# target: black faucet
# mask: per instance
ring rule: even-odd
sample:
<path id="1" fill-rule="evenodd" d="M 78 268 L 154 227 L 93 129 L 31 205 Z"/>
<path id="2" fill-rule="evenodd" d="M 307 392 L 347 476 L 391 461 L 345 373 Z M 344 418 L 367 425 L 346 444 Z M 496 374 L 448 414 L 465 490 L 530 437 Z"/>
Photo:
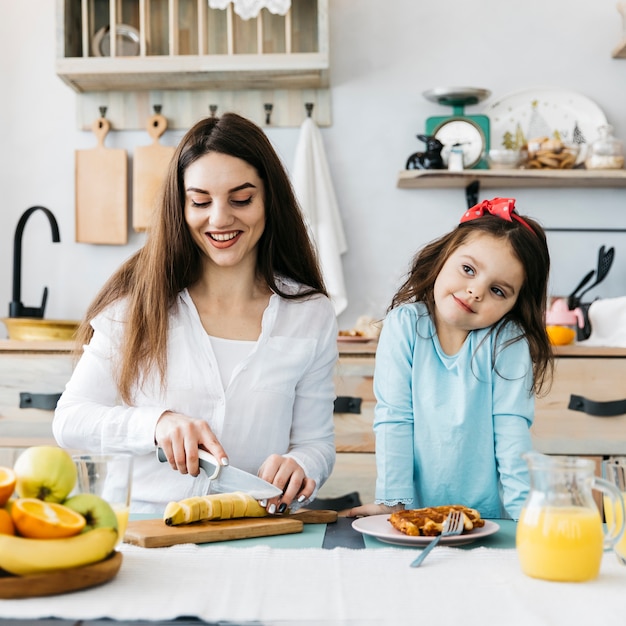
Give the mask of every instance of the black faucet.
<path id="1" fill-rule="evenodd" d="M 44 287 L 42 302 L 41 307 L 24 307 L 21 301 L 21 255 L 23 231 L 26 223 L 31 214 L 38 210 L 43 211 L 48 218 L 51 228 L 53 242 L 60 242 L 60 238 L 58 224 L 52 212 L 48 209 L 42 206 L 33 206 L 26 210 L 19 219 L 16 229 L 14 239 L 13 278 L 12 300 L 9 306 L 9 318 L 20 318 L 29 317 L 43 319 L 48 293 L 48 288 Z"/>

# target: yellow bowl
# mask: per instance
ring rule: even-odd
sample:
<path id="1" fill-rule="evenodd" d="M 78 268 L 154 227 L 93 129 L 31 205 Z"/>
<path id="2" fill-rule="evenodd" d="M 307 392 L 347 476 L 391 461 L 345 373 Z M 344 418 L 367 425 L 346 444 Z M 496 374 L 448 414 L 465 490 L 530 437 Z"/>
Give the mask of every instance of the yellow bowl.
<path id="1" fill-rule="evenodd" d="M 64 341 L 73 340 L 79 325 L 79 321 L 65 320 L 55 320 L 32 318 L 1 318 L 7 329 L 9 339 L 28 341 Z"/>

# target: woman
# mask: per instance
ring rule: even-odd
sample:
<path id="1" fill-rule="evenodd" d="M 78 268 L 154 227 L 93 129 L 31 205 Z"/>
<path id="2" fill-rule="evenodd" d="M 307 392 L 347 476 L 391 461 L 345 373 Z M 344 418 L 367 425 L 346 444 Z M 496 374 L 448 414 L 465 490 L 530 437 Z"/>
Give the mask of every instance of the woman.
<path id="1" fill-rule="evenodd" d="M 234 113 L 201 120 L 184 136 L 170 164 L 162 197 L 145 245 L 110 278 L 88 310 L 77 338 L 85 350 L 58 404 L 52 429 L 60 446 L 101 452 L 129 451 L 136 455 L 133 485 L 133 511 L 161 513 L 167 502 L 205 493 L 210 486 L 198 467 L 198 447 L 211 452 L 219 461 L 254 473 L 284 490 L 283 496 L 266 502 L 270 514 L 311 500 L 332 470 L 335 457 L 333 429 L 333 370 L 337 357 L 336 320 L 302 216 L 284 168 L 262 129 Z M 157 445 L 165 451 L 169 464 L 159 464 L 154 453 Z"/>

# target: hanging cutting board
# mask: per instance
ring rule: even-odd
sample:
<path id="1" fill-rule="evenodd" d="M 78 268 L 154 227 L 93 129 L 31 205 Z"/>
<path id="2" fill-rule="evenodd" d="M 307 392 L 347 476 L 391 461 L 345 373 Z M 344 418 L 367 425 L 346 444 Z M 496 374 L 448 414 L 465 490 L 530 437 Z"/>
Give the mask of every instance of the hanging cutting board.
<path id="1" fill-rule="evenodd" d="M 143 231 L 148 228 L 172 157 L 175 151 L 174 147 L 160 145 L 158 141 L 167 128 L 167 119 L 162 115 L 157 113 L 148 119 L 147 130 L 153 141 L 152 145 L 140 146 L 135 149 L 133 160 L 133 202 L 132 206 L 133 222 L 134 231 Z"/>
<path id="2" fill-rule="evenodd" d="M 214 520 L 176 526 L 167 526 L 162 519 L 136 520 L 129 522 L 124 538 L 124 542 L 148 548 L 164 547 L 185 543 L 207 543 L 246 538 L 289 534 L 302 532 L 304 523 L 331 523 L 337 521 L 337 511 L 302 511 L 291 515 L 259 518 L 245 518 L 226 520 Z"/>
<path id="3" fill-rule="evenodd" d="M 124 245 L 128 239 L 127 167 L 127 154 L 125 149 L 112 149 L 104 147 L 104 141 L 110 129 L 110 123 L 102 116 L 91 126 L 99 144 L 94 149 L 77 150 L 75 155 L 76 195 L 76 241 L 83 243 Z"/>

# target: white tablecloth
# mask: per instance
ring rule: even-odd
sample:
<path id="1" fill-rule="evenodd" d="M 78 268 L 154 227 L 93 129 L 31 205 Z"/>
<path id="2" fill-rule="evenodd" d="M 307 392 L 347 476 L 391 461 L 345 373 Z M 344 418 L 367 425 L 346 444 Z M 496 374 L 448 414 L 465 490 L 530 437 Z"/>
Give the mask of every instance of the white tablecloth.
<path id="1" fill-rule="evenodd" d="M 262 546 L 242 549 L 233 547 L 184 545 L 158 549 L 146 549 L 124 544 L 122 568 L 115 579 L 100 587 L 65 595 L 21 600 L 0 600 L 0 618 L 27 619 L 49 617 L 71 619 L 164 620 L 190 615 L 206 621 L 284 625 L 299 623 L 365 626 L 384 624 L 419 624 L 421 619 L 440 624 L 466 626 L 571 626 L 620 625 L 626 623 L 626 567 L 620 565 L 612 553 L 605 553 L 599 579 L 585 583 L 556 583 L 530 579 L 521 573 L 515 550 L 436 548 L 419 569 L 408 567 L 416 551 L 391 547 L 372 550 L 327 549 L 279 549 Z"/>

